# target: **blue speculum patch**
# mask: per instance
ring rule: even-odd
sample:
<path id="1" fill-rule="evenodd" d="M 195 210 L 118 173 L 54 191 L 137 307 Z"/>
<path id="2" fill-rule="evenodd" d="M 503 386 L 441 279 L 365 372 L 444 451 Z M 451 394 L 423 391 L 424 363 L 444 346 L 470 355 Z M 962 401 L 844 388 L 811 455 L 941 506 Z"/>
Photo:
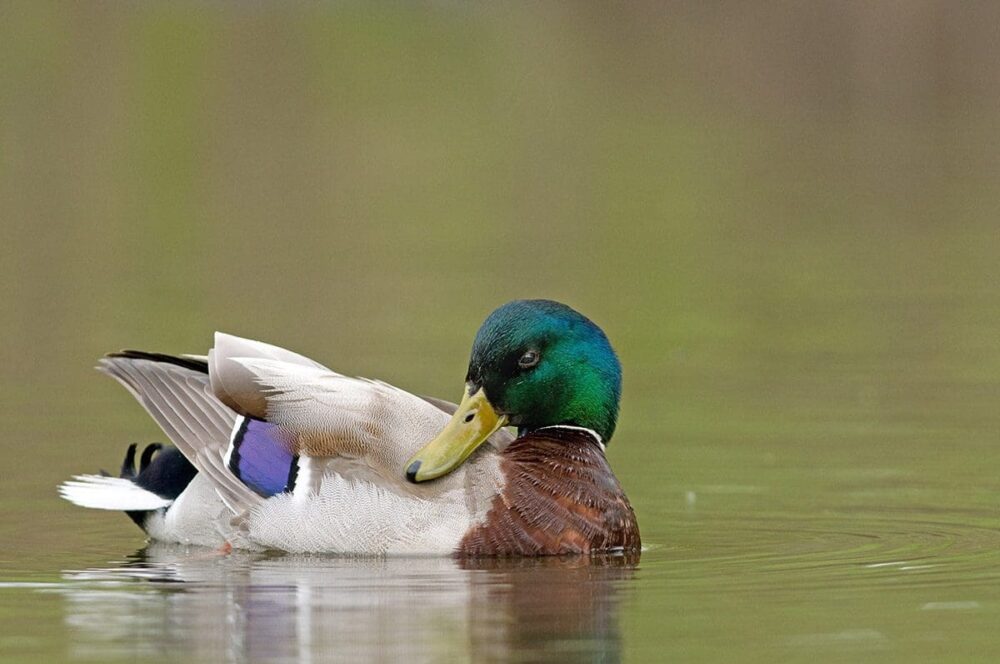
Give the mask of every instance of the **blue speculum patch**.
<path id="1" fill-rule="evenodd" d="M 289 451 L 291 447 L 289 436 L 276 425 L 252 418 L 245 418 L 234 435 L 229 463 L 230 470 L 245 484 L 259 494 L 266 497 L 290 490 L 294 487 L 294 480 L 297 458 Z"/>

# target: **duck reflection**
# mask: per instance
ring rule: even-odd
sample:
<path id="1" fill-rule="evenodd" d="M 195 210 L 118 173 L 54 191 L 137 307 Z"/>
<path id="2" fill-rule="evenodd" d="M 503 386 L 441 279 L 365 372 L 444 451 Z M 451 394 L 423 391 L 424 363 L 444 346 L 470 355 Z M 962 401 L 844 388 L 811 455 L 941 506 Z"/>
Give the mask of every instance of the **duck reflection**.
<path id="1" fill-rule="evenodd" d="M 623 556 L 523 559 L 489 559 L 460 561 L 461 568 L 480 572 L 475 578 L 470 624 L 471 652 L 475 661 L 484 661 L 611 662 L 621 661 L 621 640 L 618 622 L 619 591 L 624 582 L 631 578 L 638 562 L 638 555 Z"/>
<path id="2" fill-rule="evenodd" d="M 152 656 L 215 661 L 307 662 L 320 661 L 532 661 L 613 662 L 622 659 L 618 608 L 639 560 L 637 556 L 569 558 L 456 560 L 444 558 L 366 559 L 239 553 L 225 555 L 157 543 L 141 550 L 120 566 L 66 573 L 66 621 L 74 636 L 73 656 L 94 659 Z"/>

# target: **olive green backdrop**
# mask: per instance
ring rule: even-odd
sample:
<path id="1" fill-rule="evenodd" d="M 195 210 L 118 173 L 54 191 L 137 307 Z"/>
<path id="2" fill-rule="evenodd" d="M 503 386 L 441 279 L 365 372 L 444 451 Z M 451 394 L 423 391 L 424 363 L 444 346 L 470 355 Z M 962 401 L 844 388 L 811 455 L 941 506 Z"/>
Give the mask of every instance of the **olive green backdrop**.
<path id="1" fill-rule="evenodd" d="M 141 546 L 141 534 L 121 516 L 75 509 L 56 498 L 54 485 L 72 473 L 115 468 L 127 443 L 162 437 L 125 392 L 90 369 L 102 353 L 124 347 L 203 353 L 216 328 L 290 347 L 347 373 L 381 378 L 412 391 L 458 399 L 472 334 L 492 307 L 518 296 L 566 301 L 601 324 L 618 350 L 626 372 L 622 416 L 608 455 L 635 506 L 649 551 L 621 591 L 608 659 L 678 659 L 917 657 L 933 652 L 993 659 L 1000 646 L 989 632 L 1000 612 L 997 572 L 1000 439 L 1000 9 L 930 1 L 903 3 L 452 3 L 4 3 L 0 8 L 0 515 L 0 563 L 9 582 L 60 582 L 67 569 L 101 565 Z M 12 587 L 0 590 L 0 648 L 24 658 L 68 656 L 73 612 L 54 595 Z M 951 600 L 970 602 L 944 614 L 920 608 Z M 900 571 L 911 558 L 931 567 Z"/>

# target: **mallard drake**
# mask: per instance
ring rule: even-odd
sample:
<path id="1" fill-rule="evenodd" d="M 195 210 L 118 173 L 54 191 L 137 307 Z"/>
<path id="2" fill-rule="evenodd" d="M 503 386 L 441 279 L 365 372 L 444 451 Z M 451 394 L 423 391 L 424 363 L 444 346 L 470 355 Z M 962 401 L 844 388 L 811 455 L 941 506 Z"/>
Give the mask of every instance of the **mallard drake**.
<path id="1" fill-rule="evenodd" d="M 601 328 L 565 304 L 544 300 L 519 300 L 503 305 L 489 315 L 475 336 L 461 404 L 419 397 L 380 381 L 343 376 L 301 355 L 267 344 L 218 333 L 207 356 L 177 356 L 135 351 L 114 352 L 101 360 L 98 369 L 119 381 L 145 408 L 177 448 L 147 447 L 135 468 L 136 445 L 129 447 L 120 476 L 80 475 L 60 486 L 61 496 L 81 506 L 125 511 L 152 539 L 208 546 L 358 554 L 454 554 L 460 556 L 504 556 L 637 551 L 641 543 L 634 513 L 604 454 L 617 422 L 621 381 L 620 363 Z"/>

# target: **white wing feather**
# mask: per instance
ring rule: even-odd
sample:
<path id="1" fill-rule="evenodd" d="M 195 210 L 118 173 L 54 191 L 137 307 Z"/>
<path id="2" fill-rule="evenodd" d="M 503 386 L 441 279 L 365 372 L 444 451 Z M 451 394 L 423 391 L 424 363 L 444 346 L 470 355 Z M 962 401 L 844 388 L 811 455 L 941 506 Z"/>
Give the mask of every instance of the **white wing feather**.
<path id="1" fill-rule="evenodd" d="M 283 361 L 243 357 L 230 359 L 253 375 L 266 405 L 266 419 L 299 436 L 299 454 L 323 457 L 341 456 L 352 459 L 363 458 L 386 476 L 404 482 L 404 462 L 444 427 L 450 417 L 444 411 L 421 398 L 382 382 L 343 376 L 325 369 L 291 364 Z"/>

